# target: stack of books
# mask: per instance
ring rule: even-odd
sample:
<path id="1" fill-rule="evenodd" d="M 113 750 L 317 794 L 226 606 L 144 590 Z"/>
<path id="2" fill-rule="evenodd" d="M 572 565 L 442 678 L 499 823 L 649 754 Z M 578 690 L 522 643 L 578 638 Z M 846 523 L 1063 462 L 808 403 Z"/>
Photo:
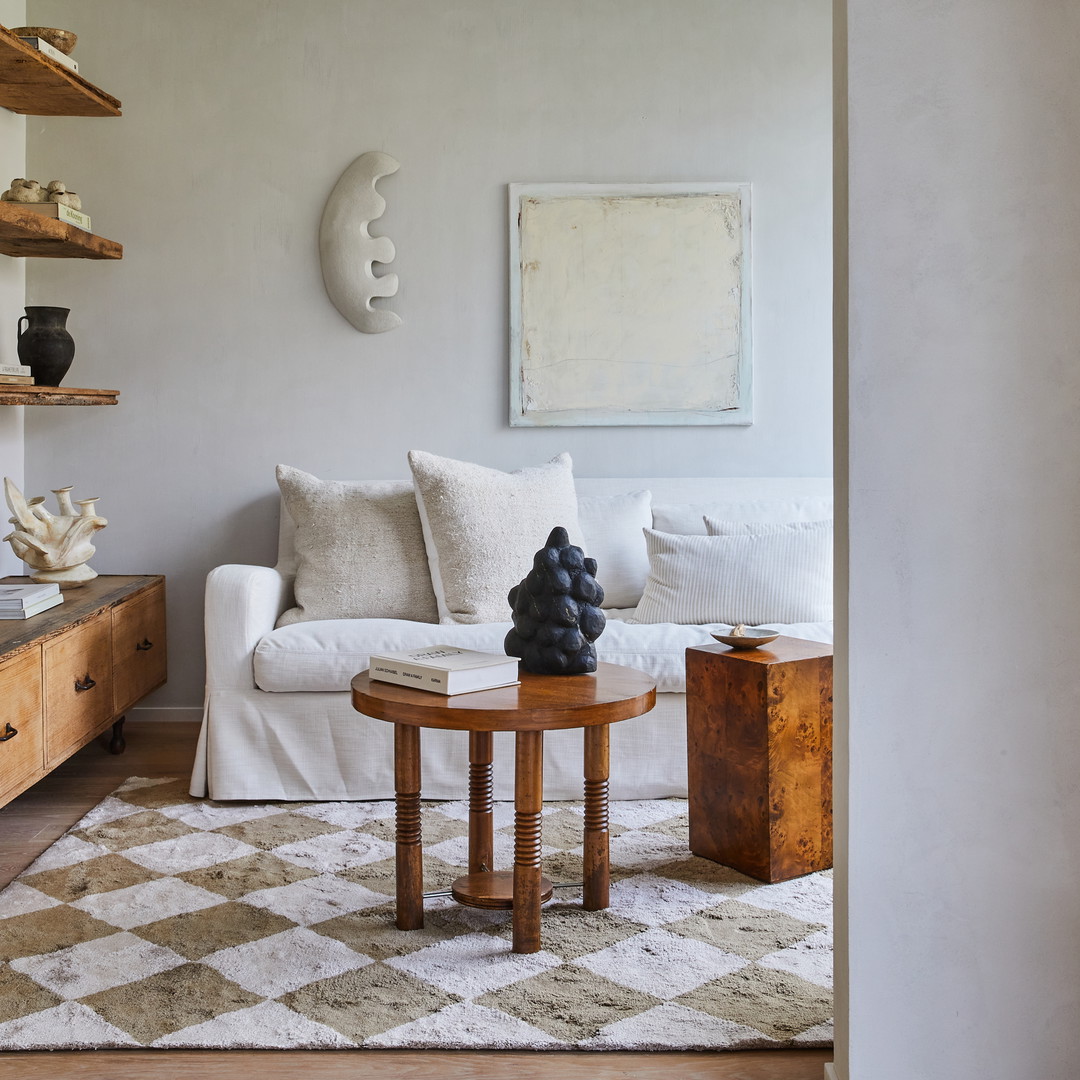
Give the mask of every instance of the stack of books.
<path id="1" fill-rule="evenodd" d="M 89 215 L 81 211 L 77 211 L 64 204 L 50 201 L 34 203 L 20 203 L 14 204 L 23 209 L 66 222 L 85 231 L 91 231 L 91 219 Z"/>
<path id="2" fill-rule="evenodd" d="M 488 653 L 445 645 L 435 645 L 401 652 L 390 652 L 370 656 L 369 677 L 373 680 L 408 686 L 448 696 L 520 683 L 517 659 L 503 654 Z"/>
<path id="3" fill-rule="evenodd" d="M 29 366 L 14 364 L 0 364 L 0 384 L 33 384 L 34 380 Z"/>
<path id="4" fill-rule="evenodd" d="M 26 619 L 57 605 L 64 600 L 58 584 L 44 584 L 16 585 L 0 584 L 0 619 Z"/>
<path id="5" fill-rule="evenodd" d="M 43 39 L 37 37 L 21 36 L 20 40 L 43 55 L 67 68 L 73 72 L 78 74 L 78 62 Z"/>

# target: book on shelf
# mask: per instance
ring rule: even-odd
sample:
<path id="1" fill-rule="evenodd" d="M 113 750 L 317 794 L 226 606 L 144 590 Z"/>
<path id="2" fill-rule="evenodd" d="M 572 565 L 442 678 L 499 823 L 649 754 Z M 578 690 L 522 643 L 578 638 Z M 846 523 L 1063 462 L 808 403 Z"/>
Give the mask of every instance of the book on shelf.
<path id="1" fill-rule="evenodd" d="M 58 583 L 37 583 L 28 585 L 0 584 L 0 608 L 21 608 L 33 605 L 51 596 L 58 595 L 60 591 Z"/>
<path id="2" fill-rule="evenodd" d="M 21 41 L 50 59 L 54 60 L 72 71 L 78 74 L 78 62 L 43 39 L 36 37 L 20 37 Z"/>
<path id="3" fill-rule="evenodd" d="M 34 385 L 34 378 L 29 375 L 6 375 L 0 374 L 0 384 L 11 385 L 9 384 L 28 385 Z"/>
<path id="4" fill-rule="evenodd" d="M 520 681 L 517 658 L 445 645 L 433 645 L 404 651 L 381 653 L 370 657 L 369 675 L 371 679 L 448 695 L 454 695 L 516 684 Z"/>
<path id="5" fill-rule="evenodd" d="M 77 211 L 64 204 L 48 201 L 50 202 L 24 203 L 13 204 L 44 216 L 56 218 L 86 231 L 91 231 L 91 217 L 81 211 Z"/>
<path id="6" fill-rule="evenodd" d="M 0 620 L 27 619 L 58 605 L 64 601 L 63 593 L 57 592 L 56 594 L 48 596 L 36 603 L 25 607 L 18 607 L 0 608 Z"/>
<path id="7" fill-rule="evenodd" d="M 29 365 L 15 364 L 0 364 L 0 375 L 23 376 L 30 376 L 32 373 Z"/>

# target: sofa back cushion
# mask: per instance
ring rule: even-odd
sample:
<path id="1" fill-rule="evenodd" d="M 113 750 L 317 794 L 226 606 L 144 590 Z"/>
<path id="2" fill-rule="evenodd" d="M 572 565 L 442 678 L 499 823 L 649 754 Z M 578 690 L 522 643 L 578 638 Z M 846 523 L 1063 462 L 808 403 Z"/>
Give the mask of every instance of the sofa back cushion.
<path id="1" fill-rule="evenodd" d="M 438 618 L 435 597 L 427 566 L 423 533 L 411 482 L 357 482 L 323 481 L 305 471 L 279 464 L 277 478 L 284 505 L 294 525 L 294 544 L 297 562 L 294 589 L 296 605 L 281 616 L 277 625 L 324 619 L 395 618 L 433 623 Z"/>
<path id="2" fill-rule="evenodd" d="M 570 454 L 561 454 L 548 463 L 510 473 L 415 450 L 408 453 L 440 622 L 470 624 L 505 621 L 511 615 L 507 594 L 532 568 L 534 554 L 543 547 L 552 528 L 565 527 L 573 544 L 582 545 Z"/>
<path id="3" fill-rule="evenodd" d="M 803 521 L 817 521 L 833 518 L 833 500 L 831 496 L 819 495 L 770 498 L 755 497 L 709 500 L 703 499 L 679 503 L 661 501 L 654 498 L 652 528 L 661 532 L 684 535 L 706 535 L 705 518 L 737 522 L 782 524 Z"/>
<path id="4" fill-rule="evenodd" d="M 832 520 L 783 524 L 709 521 L 720 535 L 683 535 L 644 530 L 651 568 L 644 593 L 631 621 L 638 623 L 669 622 L 691 624 L 716 623 L 762 625 L 819 621 L 832 618 Z"/>
<path id="5" fill-rule="evenodd" d="M 649 561 L 642 530 L 652 524 L 651 493 L 647 489 L 610 495 L 578 495 L 578 513 L 586 556 L 596 559 L 598 566 L 596 578 L 604 591 L 603 607 L 607 609 L 627 609 L 635 607 L 641 599 L 649 569 Z"/>

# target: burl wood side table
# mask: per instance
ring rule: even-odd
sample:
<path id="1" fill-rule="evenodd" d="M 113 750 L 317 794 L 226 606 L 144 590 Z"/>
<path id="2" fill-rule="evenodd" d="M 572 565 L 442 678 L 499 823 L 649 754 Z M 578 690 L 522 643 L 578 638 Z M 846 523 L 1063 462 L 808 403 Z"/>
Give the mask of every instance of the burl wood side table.
<path id="1" fill-rule="evenodd" d="M 548 730 L 584 727 L 584 841 L 583 908 L 596 911 L 608 907 L 610 874 L 608 816 L 609 724 L 647 713 L 655 705 L 655 682 L 636 669 L 601 663 L 593 675 L 547 676 L 522 672 L 520 685 L 449 696 L 372 680 L 365 670 L 352 680 L 352 704 L 360 713 L 395 724 L 396 854 L 396 926 L 405 931 L 424 926 L 422 881 L 420 731 L 424 727 L 469 731 L 469 873 L 455 880 L 450 891 L 458 902 L 469 906 L 513 909 L 513 952 L 532 953 L 540 950 L 540 908 L 552 894 L 552 883 L 540 873 L 543 735 Z M 513 872 L 493 872 L 492 732 L 516 732 L 514 863 Z"/>
<path id="2" fill-rule="evenodd" d="M 832 866 L 832 645 L 782 636 L 767 646 L 740 651 L 720 644 L 687 648 L 686 664 L 690 846 L 693 853 L 734 868 L 761 881 L 778 882 Z"/>

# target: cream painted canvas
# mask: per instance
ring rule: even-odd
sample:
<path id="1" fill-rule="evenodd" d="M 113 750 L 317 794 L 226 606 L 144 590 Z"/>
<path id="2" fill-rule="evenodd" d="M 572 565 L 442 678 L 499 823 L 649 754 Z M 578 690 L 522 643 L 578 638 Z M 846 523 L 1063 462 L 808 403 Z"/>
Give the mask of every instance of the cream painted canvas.
<path id="1" fill-rule="evenodd" d="M 699 184 L 647 185 L 511 184 L 511 425 L 519 426 L 751 424 L 750 247 L 750 184 Z"/>

